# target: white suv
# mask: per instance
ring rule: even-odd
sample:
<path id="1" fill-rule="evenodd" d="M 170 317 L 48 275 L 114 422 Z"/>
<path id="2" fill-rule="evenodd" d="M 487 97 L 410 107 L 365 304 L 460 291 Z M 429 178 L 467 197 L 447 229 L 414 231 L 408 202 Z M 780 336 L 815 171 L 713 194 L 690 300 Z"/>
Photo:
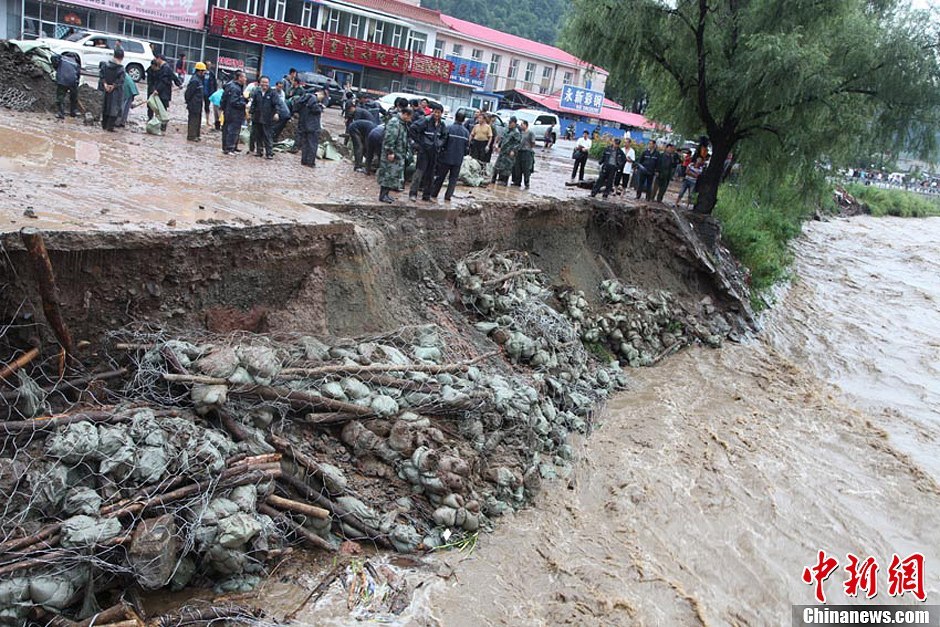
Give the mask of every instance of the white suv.
<path id="1" fill-rule="evenodd" d="M 515 117 L 520 122 L 524 120 L 528 122 L 530 131 L 534 133 L 536 141 L 543 142 L 546 131 L 551 127 L 552 139 L 553 143 L 557 141 L 559 122 L 557 115 L 551 112 L 533 109 L 519 109 L 515 110 L 501 109 L 496 112 L 507 124 L 510 117 Z"/>
<path id="2" fill-rule="evenodd" d="M 54 53 L 75 57 L 84 71 L 97 72 L 100 62 L 112 59 L 115 43 L 120 41 L 125 54 L 124 64 L 127 74 L 135 81 L 142 81 L 145 76 L 145 69 L 150 66 L 154 56 L 151 44 L 145 41 L 111 34 L 79 32 L 62 39 L 48 38 L 40 38 L 34 41 L 48 46 Z"/>

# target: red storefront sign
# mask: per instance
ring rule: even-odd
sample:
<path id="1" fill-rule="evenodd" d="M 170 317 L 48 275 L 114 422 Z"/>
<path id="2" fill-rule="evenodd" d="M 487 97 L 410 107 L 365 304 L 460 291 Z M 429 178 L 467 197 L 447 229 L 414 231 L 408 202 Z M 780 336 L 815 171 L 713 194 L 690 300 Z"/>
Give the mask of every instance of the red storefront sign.
<path id="1" fill-rule="evenodd" d="M 321 54 L 324 33 L 316 30 L 217 7 L 213 7 L 210 17 L 210 32 L 217 35 L 267 45 L 314 54 Z"/>
<path id="2" fill-rule="evenodd" d="M 210 16 L 210 32 L 215 35 L 304 52 L 323 57 L 342 60 L 374 68 L 382 69 L 397 73 L 409 73 L 417 77 L 447 83 L 454 66 L 450 61 L 413 53 L 406 50 L 360 40 L 332 33 L 316 30 L 235 11 L 213 7 Z"/>
<path id="3" fill-rule="evenodd" d="M 409 52 L 405 50 L 330 33 L 324 33 L 325 43 L 321 56 L 334 59 L 338 59 L 371 67 L 388 70 L 399 73 L 407 73 L 409 66 Z"/>
<path id="4" fill-rule="evenodd" d="M 449 60 L 416 53 L 412 53 L 411 57 L 411 65 L 408 73 L 420 78 L 446 83 L 450 82 L 450 78 L 454 68 L 454 64 Z"/>

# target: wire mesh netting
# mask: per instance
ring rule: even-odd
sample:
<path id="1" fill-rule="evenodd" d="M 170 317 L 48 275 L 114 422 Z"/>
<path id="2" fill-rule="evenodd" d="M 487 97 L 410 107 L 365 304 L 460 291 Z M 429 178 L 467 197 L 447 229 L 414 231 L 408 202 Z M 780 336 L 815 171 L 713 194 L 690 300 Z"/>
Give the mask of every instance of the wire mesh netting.
<path id="1" fill-rule="evenodd" d="M 624 315 L 652 348 L 671 320 L 669 299 L 634 296 L 610 286 L 637 311 L 589 308 L 578 293 L 558 293 L 524 252 L 485 250 L 472 254 L 455 266 L 455 289 L 463 308 L 429 307 L 425 323 L 358 338 L 318 337 L 304 334 L 180 333 L 137 325 L 105 336 L 93 375 L 61 353 L 33 354 L 19 343 L 4 374 L 5 422 L 0 423 L 4 441 L 0 462 L 0 621 L 17 623 L 37 608 L 78 617 L 90 615 L 98 599 L 117 599 L 129 586 L 148 590 L 210 584 L 219 592 L 250 591 L 268 572 L 269 565 L 297 544 L 334 553 L 345 540 L 402 552 L 471 545 L 499 516 L 529 502 L 544 480 L 571 475 L 574 451 L 567 441 L 572 432 L 586 433 L 605 397 L 628 383 L 612 352 L 600 351 L 584 336 L 605 325 L 604 316 Z M 364 566 L 340 578 L 347 588 L 370 574 Z M 264 620 L 248 609 L 230 610 L 242 622 Z M 4 332 L 26 338 L 36 330 L 26 326 Z M 160 624 L 185 624 L 176 614 Z M 644 310 L 658 317 L 645 328 Z"/>

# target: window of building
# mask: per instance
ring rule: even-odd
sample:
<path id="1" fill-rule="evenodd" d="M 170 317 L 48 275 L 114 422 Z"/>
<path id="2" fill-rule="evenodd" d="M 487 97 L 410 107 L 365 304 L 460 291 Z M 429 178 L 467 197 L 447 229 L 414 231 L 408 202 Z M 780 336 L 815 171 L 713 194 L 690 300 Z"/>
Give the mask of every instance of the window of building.
<path id="1" fill-rule="evenodd" d="M 408 50 L 417 54 L 424 54 L 425 52 L 427 40 L 427 35 L 423 33 L 411 32 L 408 39 Z"/>
<path id="2" fill-rule="evenodd" d="M 499 66 L 501 62 L 501 55 L 497 54 L 492 54 L 489 67 L 489 74 L 494 76 L 498 75 Z"/>
<path id="3" fill-rule="evenodd" d="M 392 32 L 391 45 L 392 47 L 401 48 L 405 30 L 403 26 L 399 25 L 395 25 Z"/>
<path id="4" fill-rule="evenodd" d="M 457 43 L 453 44 L 453 49 L 452 51 L 453 55 L 458 57 L 462 56 L 463 52 L 463 45 L 461 44 L 455 44 Z"/>
<path id="5" fill-rule="evenodd" d="M 370 20 L 368 30 L 368 41 L 375 43 L 382 43 L 384 35 L 385 23 L 375 20 Z"/>
<path id="6" fill-rule="evenodd" d="M 552 78 L 552 67 L 546 66 L 543 70 L 543 75 L 542 79 L 544 83 L 550 82 Z"/>
<path id="7" fill-rule="evenodd" d="M 517 78 L 520 61 L 517 59 L 511 59 L 509 69 L 507 75 L 508 79 L 513 79 Z"/>
<path id="8" fill-rule="evenodd" d="M 287 2 L 286 0 L 276 0 L 275 5 L 274 11 L 274 15 L 273 19 L 277 21 L 285 21 L 285 17 Z"/>
<path id="9" fill-rule="evenodd" d="M 334 9 L 329 9 L 329 14 L 327 26 L 327 31 L 338 34 L 340 26 L 341 14 L 340 12 Z"/>
<path id="10" fill-rule="evenodd" d="M 524 77 L 524 81 L 528 83 L 533 82 L 536 69 L 536 64 L 531 62 L 527 62 Z"/>
<path id="11" fill-rule="evenodd" d="M 435 43 L 434 52 L 434 56 L 438 58 L 443 58 L 444 56 L 445 42 L 439 39 Z"/>
<path id="12" fill-rule="evenodd" d="M 301 13 L 299 17 L 299 21 L 295 22 L 307 28 L 315 27 L 315 23 L 313 22 L 314 8 L 313 10 L 314 4 L 310 2 L 302 3 Z M 289 15 L 286 20 L 293 23 L 293 21 Z M 296 7 L 297 3 L 292 3 L 292 7 Z"/>
<path id="13" fill-rule="evenodd" d="M 479 49 L 472 49 L 471 55 L 472 59 L 476 60 L 477 61 L 482 61 L 483 57 L 483 50 Z"/>
<path id="14" fill-rule="evenodd" d="M 350 18 L 349 24 L 347 30 L 347 36 L 358 39 L 361 35 L 360 31 L 361 19 L 359 15 L 353 14 Z"/>
<path id="15" fill-rule="evenodd" d="M 563 84 L 566 85 L 572 84 L 572 73 L 570 72 L 565 72 L 563 76 Z"/>

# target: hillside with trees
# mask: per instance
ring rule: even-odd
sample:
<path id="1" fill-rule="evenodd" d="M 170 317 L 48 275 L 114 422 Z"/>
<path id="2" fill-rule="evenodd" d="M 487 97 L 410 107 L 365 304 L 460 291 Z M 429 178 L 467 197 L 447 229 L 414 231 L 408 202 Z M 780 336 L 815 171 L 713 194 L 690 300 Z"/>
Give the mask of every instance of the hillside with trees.
<path id="1" fill-rule="evenodd" d="M 493 2 L 489 0 L 422 0 L 423 7 L 440 11 L 448 15 L 550 45 L 556 45 L 565 12 L 569 3 L 565 0 L 515 0 L 511 2 Z"/>

